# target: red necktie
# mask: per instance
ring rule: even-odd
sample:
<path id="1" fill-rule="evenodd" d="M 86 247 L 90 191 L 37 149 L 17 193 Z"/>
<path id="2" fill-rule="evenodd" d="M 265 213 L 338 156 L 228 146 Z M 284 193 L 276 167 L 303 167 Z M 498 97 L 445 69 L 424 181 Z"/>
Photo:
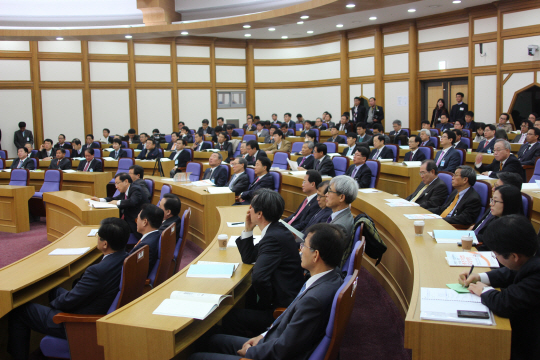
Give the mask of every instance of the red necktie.
<path id="1" fill-rule="evenodd" d="M 293 223 L 303 210 L 306 207 L 307 203 L 307 198 L 306 198 L 303 203 L 301 207 L 298 211 L 297 213 L 288 223 L 290 226 Z"/>
<path id="2" fill-rule="evenodd" d="M 87 162 L 85 166 L 83 171 L 86 172 L 87 172 L 90 164 L 90 162 Z"/>

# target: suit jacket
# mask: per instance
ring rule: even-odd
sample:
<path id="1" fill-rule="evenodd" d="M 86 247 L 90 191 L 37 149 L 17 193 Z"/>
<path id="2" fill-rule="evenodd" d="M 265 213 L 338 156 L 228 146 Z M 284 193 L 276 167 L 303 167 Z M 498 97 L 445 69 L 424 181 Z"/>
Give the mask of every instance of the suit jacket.
<path id="1" fill-rule="evenodd" d="M 33 160 L 29 157 L 27 157 L 27 158 L 23 160 L 23 165 L 20 167 L 22 168 L 30 170 L 34 170 L 35 169 L 35 165 Z M 15 159 L 14 159 L 10 168 L 13 169 L 17 169 L 20 161 L 21 160 L 17 158 Z"/>
<path id="2" fill-rule="evenodd" d="M 393 151 L 389 148 L 385 146 L 380 152 L 380 153 L 377 159 L 394 159 L 394 155 Z M 369 156 L 369 159 L 373 159 L 377 152 L 377 149 L 373 149 Z"/>
<path id="3" fill-rule="evenodd" d="M 464 129 L 468 129 L 472 132 L 476 132 L 477 126 L 476 122 L 473 120 L 469 123 L 465 122 L 465 124 Z"/>
<path id="4" fill-rule="evenodd" d="M 128 195 L 126 199 L 125 193 L 121 193 L 115 197 L 108 197 L 104 199 L 108 202 L 115 200 L 120 200 L 120 205 L 117 206 L 120 210 L 120 215 L 123 215 L 125 220 L 130 228 L 132 234 L 137 234 L 136 220 L 143 204 L 149 203 L 149 199 L 143 195 L 143 190 L 139 186 L 135 184 L 131 184 L 128 190 Z"/>
<path id="5" fill-rule="evenodd" d="M 38 151 L 38 157 L 39 159 L 43 159 L 49 157 L 55 158 L 56 154 L 55 150 L 51 148 L 51 150 L 50 155 L 47 155 L 47 151 L 45 149 L 41 150 Z"/>
<path id="6" fill-rule="evenodd" d="M 98 145 L 94 142 L 93 141 L 90 147 L 85 143 L 82 147 L 82 152 L 84 155 L 85 150 L 89 148 L 96 149 L 100 149 L 100 146 Z"/>
<path id="7" fill-rule="evenodd" d="M 492 163 L 488 165 L 483 164 L 476 169 L 480 172 L 491 171 L 489 177 L 494 178 L 498 178 L 498 172 L 513 172 L 519 174 L 525 182 L 525 176 L 524 171 L 520 162 L 512 153 L 510 155 L 503 165 L 502 170 L 500 170 L 500 162 L 494 159 Z"/>
<path id="8" fill-rule="evenodd" d="M 174 223 L 176 226 L 175 232 L 176 234 L 176 241 L 178 241 L 180 234 L 181 223 L 181 219 L 179 216 L 175 215 L 163 221 L 161 225 L 158 230 L 161 233 Z"/>
<path id="9" fill-rule="evenodd" d="M 429 140 L 428 140 L 425 145 L 422 145 L 423 142 L 422 141 L 420 146 L 432 147 L 435 148 L 435 145 L 433 141 Z"/>
<path id="10" fill-rule="evenodd" d="M 490 223 L 498 218 L 494 216 L 490 216 L 491 212 L 491 208 L 488 207 L 481 218 L 481 219 L 476 222 L 473 228 L 478 241 L 479 245 L 475 246 L 478 251 L 491 251 L 484 243 L 484 231 L 488 228 Z M 481 228 L 477 230 L 482 223 L 484 223 Z"/>
<path id="11" fill-rule="evenodd" d="M 150 203 L 152 200 L 153 194 L 150 193 L 150 189 L 144 179 L 139 179 L 135 181 L 132 183 L 138 186 L 139 186 L 143 194 L 149 201 Z"/>
<path id="12" fill-rule="evenodd" d="M 72 169 L 72 164 L 69 158 L 64 158 L 61 160 L 55 159 L 51 160 L 49 167 L 49 169 L 56 169 L 63 170 Z"/>
<path id="13" fill-rule="evenodd" d="M 266 188 L 274 190 L 274 182 L 273 178 L 271 174 L 267 173 L 258 181 L 258 177 L 254 179 L 253 183 L 250 184 L 247 191 L 242 192 L 241 197 L 243 204 L 250 204 L 252 198 L 256 190 L 260 188 Z"/>
<path id="14" fill-rule="evenodd" d="M 460 104 L 456 104 L 452 106 L 449 116 L 449 122 L 454 122 L 461 119 L 463 120 L 465 119 L 465 115 L 468 111 L 468 106 L 466 103 L 462 102 L 460 106 Z"/>
<path id="15" fill-rule="evenodd" d="M 137 149 L 139 150 L 143 150 L 145 149 L 146 141 L 145 143 L 139 142 L 137 146 Z"/>
<path id="16" fill-rule="evenodd" d="M 264 137 L 265 141 L 264 139 L 265 144 L 270 138 L 269 132 L 268 130 L 263 128 L 260 133 L 260 135 L 257 135 L 257 133 L 256 129 L 254 135 L 257 137 Z M 257 138 L 256 140 L 258 140 Z"/>
<path id="17" fill-rule="evenodd" d="M 519 143 L 519 139 L 520 140 L 522 134 L 520 133 L 521 134 L 516 134 L 516 137 L 510 142 L 513 143 Z M 524 143 L 528 142 L 526 141 L 526 137 L 525 135 L 525 139 L 523 143 Z"/>
<path id="18" fill-rule="evenodd" d="M 212 127 L 208 126 L 206 130 L 206 134 L 208 135 L 212 135 L 214 133 L 214 129 Z M 203 126 L 199 127 L 198 131 L 197 131 L 198 133 L 203 132 L 204 132 L 203 128 L 201 127 Z"/>
<path id="19" fill-rule="evenodd" d="M 454 148 L 459 149 L 467 150 L 468 148 L 468 147 L 464 142 L 460 141 L 459 140 L 459 144 L 458 142 L 454 147 Z"/>
<path id="20" fill-rule="evenodd" d="M 193 151 L 201 151 L 206 149 L 210 149 L 211 147 L 209 143 L 203 142 L 202 143 L 196 146 L 195 145 L 194 143 L 193 147 Z"/>
<path id="21" fill-rule="evenodd" d="M 76 150 L 72 149 L 70 152 L 71 158 L 73 158 L 84 157 L 84 153 L 81 148 L 80 150 Z"/>
<path id="22" fill-rule="evenodd" d="M 90 172 L 101 172 L 102 170 L 102 164 L 98 159 L 94 158 L 91 162 L 87 171 Z M 84 171 L 85 166 L 86 166 L 87 161 L 86 159 L 81 161 L 80 162 L 77 169 L 79 171 Z"/>
<path id="23" fill-rule="evenodd" d="M 344 125 L 344 129 L 345 133 L 347 133 L 353 131 L 354 131 L 353 128 L 354 124 L 350 121 L 345 124 Z M 341 130 L 342 124 L 340 122 L 336 125 L 338 129 L 338 130 L 343 131 Z"/>
<path id="24" fill-rule="evenodd" d="M 425 154 L 420 151 L 417 150 L 412 159 L 411 158 L 412 151 L 407 152 L 404 157 L 404 161 L 422 161 L 426 159 L 426 158 Z"/>
<path id="25" fill-rule="evenodd" d="M 535 159 L 540 156 L 540 142 L 536 142 L 528 149 L 529 145 L 530 144 L 523 144 L 518 152 L 517 156 L 519 160 L 522 165 L 535 165 Z M 526 148 L 527 150 L 525 153 Z"/>
<path id="26" fill-rule="evenodd" d="M 389 136 L 383 134 L 385 137 L 385 144 L 392 144 L 392 142 Z M 368 147 L 374 146 L 373 139 L 373 135 L 368 142 L 366 147 L 370 148 Z"/>
<path id="27" fill-rule="evenodd" d="M 334 269 L 317 280 L 308 288 L 291 304 L 256 346 L 250 347 L 246 353 L 246 357 L 254 359 L 308 359 L 323 338 L 329 319 L 334 296 L 342 283 L 341 276 Z"/>
<path id="28" fill-rule="evenodd" d="M 118 152 L 118 156 L 115 156 L 116 152 L 114 149 L 113 150 L 109 152 L 109 156 L 115 159 L 116 160 L 121 159 L 119 158 L 124 158 L 128 157 L 127 152 L 123 149 L 119 149 Z"/>
<path id="29" fill-rule="evenodd" d="M 189 133 L 185 135 L 181 135 L 180 138 L 186 140 L 187 143 L 193 143 L 194 139 L 193 141 L 193 136 Z M 169 148 L 173 146 L 171 145 L 169 145 L 168 149 L 171 149 Z"/>
<path id="30" fill-rule="evenodd" d="M 141 151 L 139 155 L 138 154 L 137 159 L 144 160 L 144 159 L 148 160 L 152 160 L 156 159 L 161 158 L 161 153 L 160 151 L 157 147 L 152 150 L 145 149 Z"/>
<path id="31" fill-rule="evenodd" d="M 484 140 L 480 142 L 477 148 L 476 152 L 477 152 L 487 153 L 489 148 L 493 154 L 496 139 L 494 138 L 492 138 L 489 143 L 487 147 L 485 147 L 486 141 L 488 140 Z"/>
<path id="32" fill-rule="evenodd" d="M 455 172 L 456 168 L 461 165 L 461 158 L 458 152 L 455 148 L 451 147 L 445 154 L 443 159 L 440 163 L 438 167 L 438 171 L 442 171 Z M 442 154 L 442 150 L 437 152 L 434 160 L 437 164 L 439 158 Z"/>
<path id="33" fill-rule="evenodd" d="M 307 170 L 313 169 L 314 167 L 315 159 L 313 155 L 311 154 L 308 156 L 307 156 L 303 164 L 301 165 L 300 165 L 304 159 L 304 157 L 301 157 L 297 159 L 297 164 Z"/>
<path id="34" fill-rule="evenodd" d="M 359 188 L 370 188 L 372 173 L 371 169 L 365 164 L 363 164 L 357 172 L 354 178 L 358 184 Z M 356 166 L 356 165 L 352 164 L 346 171 L 346 175 L 351 176 L 352 176 L 354 170 Z"/>
<path id="35" fill-rule="evenodd" d="M 353 156 L 354 154 L 360 147 L 357 143 L 353 148 L 352 152 L 350 156 Z M 349 148 L 348 145 L 343 151 L 341 154 L 343 156 L 347 156 Z"/>
<path id="36" fill-rule="evenodd" d="M 326 155 L 322 158 L 314 161 L 314 169 L 318 171 L 321 175 L 321 176 L 325 175 L 329 175 L 329 176 L 333 177 L 337 176 L 335 174 L 334 165 L 331 158 L 327 155 Z"/>
<path id="37" fill-rule="evenodd" d="M 328 138 L 327 142 L 334 142 L 340 144 L 345 144 L 346 142 L 343 138 L 338 135 L 335 138 L 333 137 Z"/>
<path id="38" fill-rule="evenodd" d="M 72 149 L 72 145 L 70 144 L 64 143 L 62 147 L 60 144 L 61 143 L 57 143 L 52 147 L 56 150 L 55 151 L 59 149 L 59 148 L 68 149 Z"/>
<path id="39" fill-rule="evenodd" d="M 140 143 L 140 136 L 136 134 L 133 137 L 131 144 L 132 143 Z M 122 141 L 126 141 L 129 145 L 129 136 L 127 135 L 123 137 L 122 136 Z"/>
<path id="40" fill-rule="evenodd" d="M 182 150 L 178 156 L 175 161 L 175 166 L 179 167 L 178 168 L 182 167 L 186 167 L 188 162 L 191 160 L 191 156 L 190 152 L 186 150 Z M 170 154 L 169 159 L 174 160 L 178 152 L 176 151 L 175 151 Z"/>
<path id="41" fill-rule="evenodd" d="M 452 216 L 443 218 L 444 220 L 451 224 L 470 225 L 475 222 L 481 210 L 481 200 L 479 195 L 473 187 L 470 187 L 454 209 Z M 458 194 L 457 190 L 454 190 L 442 206 L 426 209 L 438 215 L 442 214 L 450 205 L 454 200 L 456 195 Z"/>
<path id="42" fill-rule="evenodd" d="M 226 140 L 222 145 L 216 142 L 214 147 L 215 149 L 219 149 L 222 151 L 227 151 L 228 153 L 228 155 L 226 159 L 223 160 L 226 162 L 230 162 L 230 159 L 234 157 L 234 155 L 232 143 L 228 143 L 230 142 Z"/>
<path id="43" fill-rule="evenodd" d="M 23 132 L 20 130 L 18 130 L 14 132 L 14 144 L 17 149 L 24 147 L 25 143 L 29 142 L 33 144 L 34 142 L 32 131 L 28 130 L 24 130 L 24 135 L 23 137 Z"/>
<path id="44" fill-rule="evenodd" d="M 306 235 L 307 237 L 307 230 L 313 225 L 320 223 L 325 223 L 332 213 L 332 210 L 327 207 L 319 210 L 308 222 L 302 231 L 303 235 L 304 233 L 304 239 Z"/>
<path id="45" fill-rule="evenodd" d="M 281 147 L 278 151 L 277 145 L 275 143 L 270 146 L 270 147 L 265 150 L 267 151 L 276 151 L 287 152 L 291 152 L 292 145 L 291 142 L 288 141 L 284 139 L 282 139 L 281 143 Z"/>
<path id="46" fill-rule="evenodd" d="M 214 170 L 210 178 L 210 174 L 212 169 L 211 168 L 207 168 L 204 174 L 203 179 L 215 180 L 214 181 L 214 183 L 216 187 L 221 187 L 225 186 L 228 180 L 227 173 L 226 169 L 218 165 Z"/>
<path id="47" fill-rule="evenodd" d="M 445 183 L 441 179 L 437 177 L 422 193 L 415 202 L 425 209 L 434 208 L 441 206 L 445 202 L 448 197 L 448 189 Z M 410 202 L 418 193 L 418 192 L 424 188 L 425 184 L 421 182 L 415 191 L 405 199 Z"/>
<path id="48" fill-rule="evenodd" d="M 150 275 L 158 259 L 159 247 L 159 241 L 161 237 L 161 233 L 159 230 L 148 234 L 147 236 L 134 247 L 130 253 L 131 254 L 139 250 L 142 246 L 149 245 L 149 264 L 148 275 Z"/>
<path id="49" fill-rule="evenodd" d="M 396 131 L 391 131 L 389 134 L 393 144 L 399 144 L 400 139 L 401 141 L 401 143 L 404 144 L 408 143 L 408 138 L 407 134 L 404 130 L 400 130 L 399 134 L 396 137 Z"/>
<path id="50" fill-rule="evenodd" d="M 301 231 L 303 230 L 309 221 L 320 209 L 316 195 L 306 205 L 300 214 L 299 214 L 291 225 L 298 230 Z M 301 203 L 295 212 L 285 219 L 282 220 L 288 223 L 295 217 L 302 206 L 303 203 Z"/>
<path id="51" fill-rule="evenodd" d="M 372 143 L 372 136 L 366 133 L 364 136 L 365 137 L 360 138 L 358 135 L 357 142 L 357 143 L 362 144 L 360 143 L 365 143 L 369 144 L 370 140 Z"/>
<path id="52" fill-rule="evenodd" d="M 379 106 L 380 105 L 375 105 L 375 107 L 373 115 L 373 123 L 381 123 L 384 118 L 384 112 L 383 107 Z M 365 112 L 365 118 L 364 122 L 368 123 L 369 109 L 372 107 L 369 107 Z"/>
<path id="53" fill-rule="evenodd" d="M 229 180 L 226 184 L 226 186 L 234 192 L 236 196 L 240 195 L 240 193 L 241 193 L 248 190 L 249 186 L 250 186 L 249 177 L 246 172 L 241 173 L 236 179 L 234 179 L 235 174 L 232 175 L 231 180 Z M 231 182 L 234 180 L 234 181 L 231 187 Z"/>
<path id="54" fill-rule="evenodd" d="M 330 223 L 335 224 L 341 226 L 345 234 L 344 245 L 349 244 L 352 235 L 354 224 L 354 218 L 350 210 L 350 208 L 346 208 L 333 219 Z"/>
<path id="55" fill-rule="evenodd" d="M 248 165 L 255 165 L 256 161 L 263 157 L 267 157 L 267 155 L 265 151 L 263 150 L 258 150 L 254 157 L 253 156 L 247 155 L 246 158 L 245 158 L 248 163 Z"/>
<path id="56" fill-rule="evenodd" d="M 247 123 L 243 125 L 244 132 L 245 131 L 255 131 L 256 129 L 256 125 L 252 123 L 251 127 L 248 128 L 248 124 Z"/>
<path id="57" fill-rule="evenodd" d="M 440 130 L 441 135 L 444 131 L 449 130 L 453 128 L 453 125 L 451 123 L 447 122 L 448 123 L 440 123 L 435 127 Z"/>
<path id="58" fill-rule="evenodd" d="M 243 263 L 250 264 L 255 263 L 252 272 L 252 285 L 258 297 L 258 308 L 263 309 L 274 309 L 278 307 L 287 307 L 295 298 L 304 282 L 303 270 L 301 266 L 301 260 L 298 254 L 298 246 L 292 233 L 282 224 L 278 222 L 273 222 L 268 227 L 264 236 L 257 245 L 253 245 L 253 236 L 243 239 L 239 236 L 236 241 Z"/>
<path id="59" fill-rule="evenodd" d="M 71 291 L 64 292 L 49 303 L 51 307 L 64 312 L 82 314 L 106 314 L 118 293 L 123 264 L 127 254 L 124 250 L 113 253 L 107 256 L 98 263 L 87 268 L 80 279 L 76 284 Z"/>
<path id="60" fill-rule="evenodd" d="M 360 123 L 364 121 L 366 114 L 366 109 L 364 106 L 360 105 L 357 107 L 357 111 L 355 111 L 355 106 L 351 107 L 350 111 L 351 117 L 350 119 L 355 123 Z"/>
<path id="61" fill-rule="evenodd" d="M 540 263 L 539 252 L 531 258 L 516 272 L 506 267 L 502 267 L 486 273 L 492 286 L 498 288 L 502 288 L 501 291 L 494 290 L 485 292 L 481 295 L 481 302 L 497 315 L 509 319 L 512 327 L 511 354 L 511 359 L 534 359 L 540 358 L 540 325 L 540 309 L 539 305 L 540 293 Z"/>

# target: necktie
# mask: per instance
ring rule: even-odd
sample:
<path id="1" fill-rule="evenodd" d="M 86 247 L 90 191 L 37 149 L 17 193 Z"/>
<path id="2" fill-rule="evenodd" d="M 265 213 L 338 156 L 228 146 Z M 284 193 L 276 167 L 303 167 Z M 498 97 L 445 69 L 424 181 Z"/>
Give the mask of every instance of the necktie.
<path id="1" fill-rule="evenodd" d="M 532 144 L 530 145 L 529 145 L 525 148 L 523 153 L 521 154 L 520 158 L 524 156 L 527 151 L 531 149 L 530 148 L 534 145 Z"/>
<path id="2" fill-rule="evenodd" d="M 260 179 L 260 177 L 258 177 L 255 182 L 256 184 Z"/>
<path id="3" fill-rule="evenodd" d="M 458 201 L 459 195 L 459 193 L 457 193 L 453 201 L 449 206 L 440 216 L 443 218 L 444 218 L 453 210 L 456 205 Z"/>
<path id="4" fill-rule="evenodd" d="M 220 145 L 221 149 L 222 151 L 223 149 L 223 144 Z"/>
<path id="5" fill-rule="evenodd" d="M 306 285 L 305 282 L 301 289 L 296 298 L 291 303 L 288 308 L 292 307 L 291 306 L 300 296 L 306 289 Z M 270 328 L 271 328 L 278 324 L 280 318 L 285 314 L 286 310 L 273 322 L 273 323 Z"/>
<path id="6" fill-rule="evenodd" d="M 443 150 L 441 153 L 441 154 L 436 164 L 438 167 L 444 157 L 445 156 L 446 150 Z"/>
<path id="7" fill-rule="evenodd" d="M 306 158 L 307 157 L 303 157 L 299 165 L 301 167 L 303 164 Z"/>
<path id="8" fill-rule="evenodd" d="M 503 162 L 500 162 L 500 171 L 502 171 L 503 166 Z"/>
<path id="9" fill-rule="evenodd" d="M 115 151 L 115 157 L 113 158 L 118 159 L 118 151 Z"/>
<path id="10" fill-rule="evenodd" d="M 347 156 L 351 156 L 354 149 L 354 147 L 349 147 L 349 149 L 347 155 Z"/>
<path id="11" fill-rule="evenodd" d="M 474 230 L 476 236 L 477 234 L 478 236 L 479 231 L 488 223 L 493 216 L 491 212 L 490 212 L 478 227 Z"/>
<path id="12" fill-rule="evenodd" d="M 344 131 L 344 128 L 343 130 L 344 126 L 343 123 L 340 127 L 340 131 Z"/>
<path id="13" fill-rule="evenodd" d="M 374 157 L 372 158 L 375 160 L 377 160 L 378 159 L 380 150 L 377 150 L 377 151 Z"/>
<path id="14" fill-rule="evenodd" d="M 149 151 L 146 151 L 145 159 L 146 158 L 148 158 Z"/>
<path id="15" fill-rule="evenodd" d="M 417 200 L 423 193 L 427 188 L 429 185 L 430 184 L 426 185 L 419 191 L 418 192 L 411 200 L 411 202 L 416 202 Z"/>
<path id="16" fill-rule="evenodd" d="M 212 169 L 214 168 L 210 169 L 210 171 L 207 176 L 204 177 L 204 179 L 211 179 L 212 177 L 212 176 L 214 169 Z"/>
<path id="17" fill-rule="evenodd" d="M 359 170 L 359 167 L 355 167 L 355 168 L 352 173 L 352 176 L 350 177 L 355 178 L 356 175 L 358 170 Z"/>
<path id="18" fill-rule="evenodd" d="M 290 225 L 291 225 L 301 213 L 306 206 L 308 202 L 307 203 L 307 198 L 306 198 L 303 203 L 301 207 L 298 211 L 296 215 L 287 223 Z"/>
<path id="19" fill-rule="evenodd" d="M 427 145 L 426 144 L 426 142 L 424 142 L 420 145 L 423 146 Z"/>
<path id="20" fill-rule="evenodd" d="M 332 219 L 332 216 L 329 216 L 326 222 L 327 223 L 331 223 Z"/>
<path id="21" fill-rule="evenodd" d="M 88 170 L 90 163 L 91 162 L 87 162 L 83 170 L 84 172 L 88 171 Z"/>
<path id="22" fill-rule="evenodd" d="M 57 160 L 57 168 L 61 167 L 60 166 L 60 160 Z"/>
<path id="23" fill-rule="evenodd" d="M 19 159 L 19 162 L 17 167 L 19 170 L 22 166 L 24 161 Z"/>
<path id="24" fill-rule="evenodd" d="M 232 189 L 232 187 L 236 179 L 237 175 L 238 174 L 235 174 L 229 183 L 229 189 L 233 190 Z"/>

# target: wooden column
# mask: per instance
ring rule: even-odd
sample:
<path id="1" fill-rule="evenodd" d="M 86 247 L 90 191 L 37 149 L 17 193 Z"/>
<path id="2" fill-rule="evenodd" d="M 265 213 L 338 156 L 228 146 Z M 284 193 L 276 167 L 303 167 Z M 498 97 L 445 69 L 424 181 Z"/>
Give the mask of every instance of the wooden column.
<path id="1" fill-rule="evenodd" d="M 38 41 L 30 41 L 31 59 L 31 78 L 33 83 L 32 88 L 33 117 L 33 124 L 34 142 L 35 146 L 39 146 L 36 144 L 42 144 L 44 139 L 43 128 L 43 120 L 41 98 L 41 92 L 39 84 L 40 80 L 40 76 L 38 54 Z"/>
<path id="2" fill-rule="evenodd" d="M 135 82 L 135 72 L 134 49 L 134 45 L 133 40 L 129 40 L 128 45 L 128 53 L 129 57 L 128 68 L 128 79 L 130 87 L 129 88 L 130 110 L 130 128 L 133 128 L 138 134 L 138 127 L 137 102 Z"/>
<path id="3" fill-rule="evenodd" d="M 341 112 L 349 111 L 350 102 L 349 71 L 348 46 L 347 32 L 343 31 L 340 34 L 340 61 L 341 93 Z"/>
<path id="4" fill-rule="evenodd" d="M 247 83 L 246 100 L 247 110 L 246 108 L 248 114 L 256 114 L 255 107 L 255 93 L 254 64 L 254 50 L 252 41 L 248 40 L 247 44 L 246 53 L 246 77 Z"/>
<path id="5" fill-rule="evenodd" d="M 84 124 L 84 128 L 85 134 L 93 134 L 92 110 L 91 107 L 91 94 L 89 85 L 90 81 L 89 76 L 88 46 L 88 41 L 81 41 L 82 57 L 82 78 L 84 86 L 83 89 L 83 102 Z M 99 133 L 94 135 L 100 137 L 102 136 Z"/>
<path id="6" fill-rule="evenodd" d="M 375 92 L 376 104 L 384 107 L 384 87 L 383 78 L 384 72 L 383 41 L 383 36 L 381 27 L 379 26 L 376 30 L 374 38 L 375 52 L 374 60 L 375 64 Z"/>
<path id="7" fill-rule="evenodd" d="M 177 60 L 176 43 L 174 37 L 171 41 L 171 52 L 172 58 L 171 67 L 171 78 L 173 86 L 172 91 L 172 131 L 177 131 L 177 124 L 180 120 L 179 111 L 178 84 L 177 65 Z"/>
<path id="8" fill-rule="evenodd" d="M 502 89 L 503 87 L 503 76 L 501 68 L 503 61 L 503 52 L 502 29 L 502 25 L 503 18 L 501 9 L 498 6 L 497 11 L 497 53 L 496 76 L 496 116 L 498 117 L 499 114 L 509 109 L 503 109 L 503 103 L 502 99 L 503 93 Z M 472 37 L 472 34 L 469 35 Z"/>
<path id="9" fill-rule="evenodd" d="M 409 127 L 411 130 L 416 129 L 420 129 L 420 118 L 421 98 L 419 89 L 418 70 L 419 72 L 418 61 L 418 34 L 415 22 L 412 22 L 409 28 Z"/>
<path id="10" fill-rule="evenodd" d="M 469 14 L 469 33 L 468 52 L 469 56 L 468 57 L 468 97 L 467 101 L 469 110 L 473 112 L 474 106 L 474 80 L 473 69 L 475 60 L 475 48 L 474 44 L 472 40 L 474 33 L 474 19 L 472 14 Z"/>
<path id="11" fill-rule="evenodd" d="M 211 121 L 212 127 L 217 126 L 217 96 L 216 73 L 215 50 L 215 39 L 213 39 L 210 48 L 210 79 L 211 89 L 210 87 L 211 93 Z"/>

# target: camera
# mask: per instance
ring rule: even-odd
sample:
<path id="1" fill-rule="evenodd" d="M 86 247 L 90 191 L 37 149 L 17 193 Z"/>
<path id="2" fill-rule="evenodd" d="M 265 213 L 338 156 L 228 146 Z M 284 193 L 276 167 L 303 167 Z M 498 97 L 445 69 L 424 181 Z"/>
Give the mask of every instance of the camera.
<path id="1" fill-rule="evenodd" d="M 538 46 L 536 45 L 529 45 L 528 48 L 528 55 L 530 56 L 534 56 L 536 52 L 537 50 L 538 52 Z"/>

